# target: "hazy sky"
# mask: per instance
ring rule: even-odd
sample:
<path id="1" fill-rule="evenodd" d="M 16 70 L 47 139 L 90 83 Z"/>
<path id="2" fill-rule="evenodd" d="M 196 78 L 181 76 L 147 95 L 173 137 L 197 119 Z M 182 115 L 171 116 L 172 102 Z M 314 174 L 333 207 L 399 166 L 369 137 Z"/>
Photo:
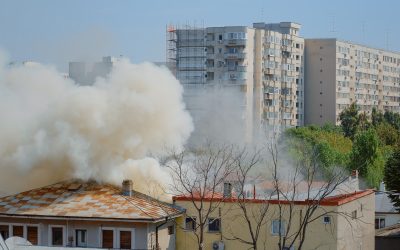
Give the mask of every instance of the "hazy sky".
<path id="1" fill-rule="evenodd" d="M 55 65 L 66 72 L 68 60 L 99 60 L 102 55 L 123 55 L 129 57 L 133 62 L 165 60 L 165 30 L 167 24 L 195 24 L 199 26 L 251 25 L 255 22 L 263 21 L 268 22 L 293 21 L 303 24 L 301 33 L 305 38 L 326 37 L 336 37 L 376 47 L 400 51 L 400 1 L 396 0 L 285 0 L 253 0 L 208 1 L 201 0 L 171 1 L 107 0 L 0 0 L 0 47 L 8 53 L 10 58 L 15 61 L 32 60 Z"/>

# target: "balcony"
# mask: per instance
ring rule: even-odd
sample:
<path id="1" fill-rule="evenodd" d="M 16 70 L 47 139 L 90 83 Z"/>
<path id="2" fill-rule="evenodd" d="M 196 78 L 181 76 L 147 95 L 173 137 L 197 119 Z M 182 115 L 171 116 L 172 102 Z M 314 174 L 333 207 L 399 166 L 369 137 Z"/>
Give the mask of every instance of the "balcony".
<path id="1" fill-rule="evenodd" d="M 236 66 L 230 67 L 226 65 L 225 64 L 224 69 L 228 71 L 241 72 L 247 72 L 247 66 Z"/>
<path id="2" fill-rule="evenodd" d="M 280 72 L 278 72 L 278 70 L 270 68 L 264 68 L 264 74 L 270 75 L 274 75 L 279 73 L 280 74 Z"/>
<path id="3" fill-rule="evenodd" d="M 248 40 L 242 39 L 226 39 L 228 40 L 224 40 L 224 45 L 227 46 L 245 46 L 247 41 Z"/>
<path id="4" fill-rule="evenodd" d="M 246 53 L 230 53 L 228 52 L 224 54 L 224 58 L 227 59 L 244 59 L 246 57 Z"/>

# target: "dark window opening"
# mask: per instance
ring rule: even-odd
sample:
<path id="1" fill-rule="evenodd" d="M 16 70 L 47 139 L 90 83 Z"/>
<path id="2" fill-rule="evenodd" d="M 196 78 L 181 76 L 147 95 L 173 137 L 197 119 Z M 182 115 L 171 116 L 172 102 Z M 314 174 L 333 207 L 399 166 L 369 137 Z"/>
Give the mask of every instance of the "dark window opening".
<path id="1" fill-rule="evenodd" d="M 211 232 L 220 232 L 220 219 L 216 218 L 210 218 L 208 224 L 208 231 Z"/>
<path id="2" fill-rule="evenodd" d="M 12 229 L 13 232 L 12 233 L 13 236 L 24 237 L 23 232 L 23 226 L 13 226 Z"/>
<path id="3" fill-rule="evenodd" d="M 27 240 L 31 243 L 33 244 L 31 245 L 38 245 L 38 227 L 34 226 L 28 226 L 27 229 Z"/>
<path id="4" fill-rule="evenodd" d="M 113 243 L 113 230 L 102 230 L 102 248 L 114 248 Z"/>
<path id="5" fill-rule="evenodd" d="M 131 231 L 120 231 L 120 249 L 131 249 Z"/>
<path id="6" fill-rule="evenodd" d="M 168 235 L 170 235 L 174 234 L 174 226 L 172 225 L 170 226 L 168 226 Z"/>
<path id="7" fill-rule="evenodd" d="M 55 246 L 62 246 L 63 244 L 63 228 L 59 227 L 53 227 L 52 230 L 52 245 Z"/>
<path id="8" fill-rule="evenodd" d="M 3 239 L 5 240 L 9 238 L 9 226 L 7 225 L 0 225 L 0 233 Z"/>
<path id="9" fill-rule="evenodd" d="M 188 230 L 192 230 L 194 231 L 196 227 L 196 218 L 190 217 L 186 217 L 185 222 L 185 229 Z"/>

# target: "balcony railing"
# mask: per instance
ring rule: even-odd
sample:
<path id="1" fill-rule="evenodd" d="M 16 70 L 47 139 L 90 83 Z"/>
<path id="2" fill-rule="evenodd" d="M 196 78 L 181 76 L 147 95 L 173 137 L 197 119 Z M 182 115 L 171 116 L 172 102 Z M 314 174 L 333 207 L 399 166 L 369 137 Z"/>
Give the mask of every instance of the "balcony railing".
<path id="1" fill-rule="evenodd" d="M 244 59 L 246 55 L 246 53 L 232 53 L 226 52 L 224 55 L 225 58 L 228 59 Z"/>

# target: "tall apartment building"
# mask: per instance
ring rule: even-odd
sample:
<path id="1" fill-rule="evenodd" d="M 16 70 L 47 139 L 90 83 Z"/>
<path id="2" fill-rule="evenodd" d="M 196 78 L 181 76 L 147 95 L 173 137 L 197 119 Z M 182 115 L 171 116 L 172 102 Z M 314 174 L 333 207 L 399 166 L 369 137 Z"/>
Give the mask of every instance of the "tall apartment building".
<path id="1" fill-rule="evenodd" d="M 304 39 L 298 35 L 301 25 L 296 23 L 286 22 L 282 22 L 274 24 L 255 23 L 254 26 L 258 35 L 256 42 L 257 44 L 255 52 L 259 57 L 254 61 L 257 68 L 256 77 L 257 83 L 261 83 L 263 98 L 262 110 L 263 120 L 266 125 L 289 127 L 304 125 L 304 49 Z"/>
<path id="2" fill-rule="evenodd" d="M 263 125 L 276 127 L 301 126 L 303 122 L 303 85 L 304 39 L 299 36 L 300 25 L 295 23 L 283 22 L 275 24 L 255 23 L 253 27 L 239 26 L 196 28 L 185 28 L 169 27 L 167 33 L 167 62 L 172 65 L 171 69 L 185 87 L 185 100 L 194 118 L 196 128 L 196 122 L 209 119 L 205 114 L 224 104 L 218 103 L 212 107 L 204 108 L 204 104 L 211 105 L 209 101 L 204 102 L 203 94 L 216 91 L 221 98 L 221 102 L 229 103 L 229 109 L 224 110 L 223 115 L 231 112 L 230 117 L 238 117 L 240 121 L 232 121 L 231 126 L 238 126 L 241 133 L 246 141 L 252 140 Z M 232 96 L 236 101 L 227 100 Z"/>
<path id="3" fill-rule="evenodd" d="M 321 125 L 328 122 L 335 124 L 339 123 L 339 114 L 352 103 L 356 103 L 360 111 L 370 114 L 374 106 L 381 111 L 389 111 L 400 112 L 400 53 L 377 49 L 353 43 L 336 39 L 305 39 L 306 46 L 305 53 L 305 67 L 306 71 L 305 78 L 306 82 L 305 97 L 305 124 L 317 124 Z"/>

